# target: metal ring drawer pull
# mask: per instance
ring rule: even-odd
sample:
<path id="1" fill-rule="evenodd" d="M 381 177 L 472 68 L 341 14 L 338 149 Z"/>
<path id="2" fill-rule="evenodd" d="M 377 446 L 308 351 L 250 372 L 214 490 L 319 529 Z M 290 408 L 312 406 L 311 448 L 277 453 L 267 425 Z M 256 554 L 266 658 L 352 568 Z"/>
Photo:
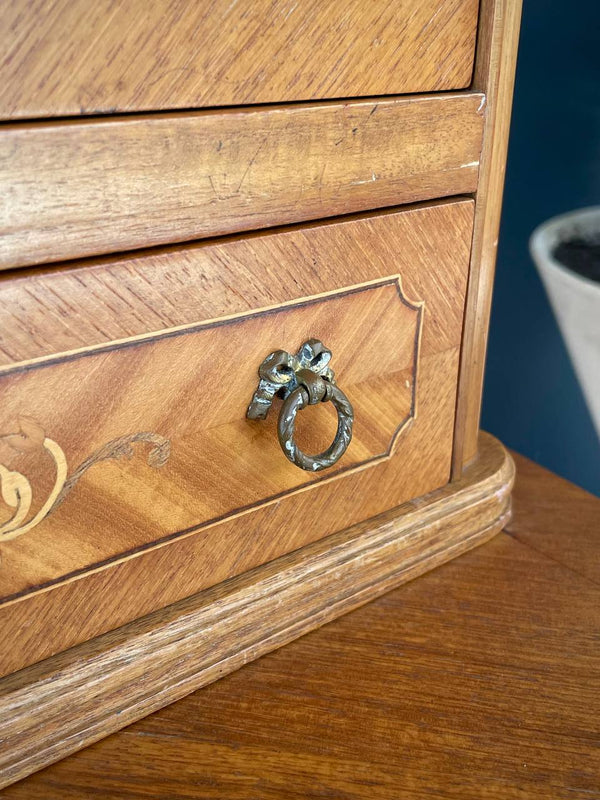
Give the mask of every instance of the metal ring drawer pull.
<path id="1" fill-rule="evenodd" d="M 296 355 L 280 350 L 273 352 L 264 360 L 259 369 L 260 381 L 247 412 L 247 417 L 251 419 L 265 419 L 276 395 L 284 398 L 278 421 L 278 438 L 285 456 L 293 463 L 302 469 L 313 472 L 319 471 L 334 465 L 344 454 L 351 440 L 354 415 L 351 403 L 335 382 L 334 374 L 329 365 L 332 354 L 318 339 L 310 339 L 303 344 Z M 338 414 L 338 424 L 335 437 L 331 445 L 322 453 L 312 456 L 305 453 L 300 449 L 294 439 L 296 416 L 305 406 L 328 401 L 332 402 Z"/>

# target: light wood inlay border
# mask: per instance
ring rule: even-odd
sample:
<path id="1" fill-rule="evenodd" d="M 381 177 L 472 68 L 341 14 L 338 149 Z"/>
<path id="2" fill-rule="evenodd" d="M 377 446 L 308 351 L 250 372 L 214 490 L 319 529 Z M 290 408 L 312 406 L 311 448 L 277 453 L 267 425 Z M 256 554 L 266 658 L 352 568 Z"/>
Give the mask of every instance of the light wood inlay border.
<path id="1" fill-rule="evenodd" d="M 401 275 L 397 274 L 383 279 L 376 279 L 307 297 L 303 297 L 258 309 L 224 316 L 199 322 L 188 323 L 100 344 L 91 345 L 55 354 L 51 356 L 43 356 L 0 366 L 0 378 L 8 375 L 29 372 L 91 355 L 105 353 L 129 348 L 145 342 L 154 342 L 208 329 L 226 326 L 241 320 L 271 316 L 285 310 L 305 307 L 325 302 L 332 298 L 350 296 L 376 287 L 395 286 L 400 303 L 417 312 L 419 322 L 418 327 L 419 334 L 415 340 L 415 352 L 418 352 L 419 337 L 422 326 L 422 314 L 426 301 L 408 299 L 403 292 Z"/>

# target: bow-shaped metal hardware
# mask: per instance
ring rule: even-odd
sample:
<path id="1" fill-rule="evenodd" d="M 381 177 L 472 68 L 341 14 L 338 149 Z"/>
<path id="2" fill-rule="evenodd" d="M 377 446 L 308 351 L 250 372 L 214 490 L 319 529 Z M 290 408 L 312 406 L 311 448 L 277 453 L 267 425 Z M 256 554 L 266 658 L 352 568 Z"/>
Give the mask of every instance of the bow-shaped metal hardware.
<path id="1" fill-rule="evenodd" d="M 319 471 L 336 463 L 346 451 L 352 437 L 353 409 L 348 399 L 335 383 L 334 374 L 329 365 L 332 354 L 318 339 L 311 339 L 303 343 L 296 355 L 280 350 L 274 351 L 262 363 L 259 369 L 259 384 L 246 413 L 249 419 L 265 419 L 276 395 L 284 399 L 278 421 L 278 438 L 285 456 L 293 463 L 304 470 Z M 338 426 L 334 441 L 326 451 L 315 456 L 310 456 L 301 451 L 294 440 L 295 422 L 298 411 L 310 404 L 331 401 L 338 412 Z"/>
<path id="2" fill-rule="evenodd" d="M 247 411 L 247 419 L 265 419 L 271 407 L 273 399 L 276 395 L 284 399 L 302 383 L 302 371 L 307 370 L 321 377 L 332 384 L 335 383 L 333 370 L 328 366 L 332 356 L 332 352 L 316 339 L 310 339 L 303 343 L 298 352 L 294 355 L 282 350 L 277 350 L 273 352 L 263 361 L 258 370 L 260 380 Z"/>

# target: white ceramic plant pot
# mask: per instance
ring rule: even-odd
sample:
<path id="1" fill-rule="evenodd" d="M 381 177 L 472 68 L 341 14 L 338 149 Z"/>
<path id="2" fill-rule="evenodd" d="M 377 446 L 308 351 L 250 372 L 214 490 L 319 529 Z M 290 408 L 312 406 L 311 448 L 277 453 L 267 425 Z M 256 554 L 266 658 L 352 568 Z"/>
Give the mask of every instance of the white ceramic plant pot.
<path id="1" fill-rule="evenodd" d="M 583 392 L 597 432 L 600 438 L 600 284 L 577 274 L 553 258 L 552 253 L 560 242 L 575 238 L 600 239 L 600 206 L 579 210 L 552 218 L 534 230 L 530 240 L 530 251 L 543 282 Z"/>

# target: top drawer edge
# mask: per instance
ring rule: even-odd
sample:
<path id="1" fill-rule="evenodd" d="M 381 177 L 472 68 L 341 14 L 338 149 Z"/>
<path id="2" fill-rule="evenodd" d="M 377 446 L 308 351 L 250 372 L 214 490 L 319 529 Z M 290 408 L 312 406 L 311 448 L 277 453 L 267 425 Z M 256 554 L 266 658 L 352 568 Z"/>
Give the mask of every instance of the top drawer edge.
<path id="1" fill-rule="evenodd" d="M 289 0 L 214 0 L 210 3 L 182 3 L 175 0 L 158 0 L 154 3 L 70 0 L 46 3 L 7 0 L 0 5 L 0 119 L 24 119 L 182 109 L 424 92 L 467 88 L 472 76 L 479 0 L 368 0 L 294 2 Z"/>
<path id="2" fill-rule="evenodd" d="M 473 92 L 400 98 L 118 118 L 102 121 L 77 121 L 10 125 L 0 131 L 0 269 L 15 268 L 181 242 L 468 193 L 476 190 L 486 96 Z"/>

